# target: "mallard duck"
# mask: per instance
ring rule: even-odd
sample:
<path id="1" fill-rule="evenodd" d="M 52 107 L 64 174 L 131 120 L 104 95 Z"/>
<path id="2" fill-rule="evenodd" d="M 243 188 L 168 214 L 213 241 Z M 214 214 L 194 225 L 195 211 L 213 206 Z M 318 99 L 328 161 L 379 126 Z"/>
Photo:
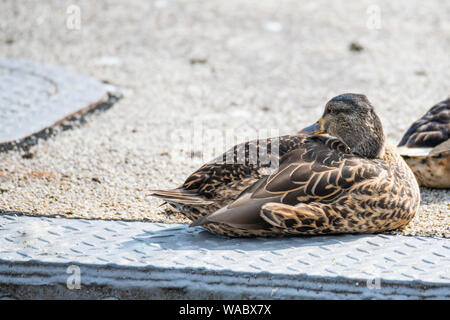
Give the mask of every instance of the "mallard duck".
<path id="1" fill-rule="evenodd" d="M 432 107 L 425 115 L 411 125 L 398 145 L 400 153 L 412 170 L 421 186 L 435 188 L 450 188 L 450 97 Z"/>
<path id="2" fill-rule="evenodd" d="M 200 226 L 214 233 L 234 237 L 302 235 L 341 233 L 372 233 L 399 228 L 407 224 L 413 217 L 418 208 L 420 200 L 419 188 L 414 175 L 393 146 L 386 142 L 381 123 L 368 99 L 362 94 L 343 94 L 332 99 L 327 103 L 321 119 L 298 135 L 250 141 L 234 147 L 218 158 L 204 165 L 190 176 L 179 188 L 171 190 L 153 190 L 152 195 L 163 199 L 193 221 L 192 226 Z M 280 162 L 278 168 L 270 168 L 266 158 Z M 255 160 L 260 151 L 268 157 Z"/>

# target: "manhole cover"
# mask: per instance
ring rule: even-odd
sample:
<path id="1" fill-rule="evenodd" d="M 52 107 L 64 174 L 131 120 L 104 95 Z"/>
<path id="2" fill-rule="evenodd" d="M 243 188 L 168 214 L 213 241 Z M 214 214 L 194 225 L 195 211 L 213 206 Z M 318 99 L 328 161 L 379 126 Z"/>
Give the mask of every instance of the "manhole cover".
<path id="1" fill-rule="evenodd" d="M 48 129 L 76 115 L 85 113 L 104 103 L 108 103 L 112 87 L 101 82 L 89 76 L 77 73 L 67 68 L 39 63 L 23 59 L 0 58 L 0 151 L 8 150 L 34 136 L 44 133 Z"/>

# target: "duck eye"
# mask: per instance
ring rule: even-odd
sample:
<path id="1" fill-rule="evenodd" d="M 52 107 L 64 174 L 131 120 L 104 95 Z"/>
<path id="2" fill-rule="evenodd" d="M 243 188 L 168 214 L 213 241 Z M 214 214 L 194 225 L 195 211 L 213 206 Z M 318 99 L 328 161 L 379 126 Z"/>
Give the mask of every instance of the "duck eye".
<path id="1" fill-rule="evenodd" d="M 332 108 L 328 108 L 328 113 L 333 114 L 337 114 L 337 110 Z"/>

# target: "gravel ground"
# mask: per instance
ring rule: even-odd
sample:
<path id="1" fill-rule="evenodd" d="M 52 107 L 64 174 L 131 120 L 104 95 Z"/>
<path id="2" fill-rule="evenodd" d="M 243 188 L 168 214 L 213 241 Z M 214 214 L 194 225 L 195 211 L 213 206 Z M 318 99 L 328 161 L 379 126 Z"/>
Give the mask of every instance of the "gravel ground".
<path id="1" fill-rule="evenodd" d="M 8 1 L 0 1 L 0 56 L 27 58 L 43 62 L 69 66 L 76 70 L 113 83 L 124 89 L 125 97 L 107 112 L 91 115 L 83 126 L 64 132 L 31 148 L 25 158 L 23 150 L 0 154 L 0 208 L 32 214 L 90 218 L 146 220 L 164 222 L 187 222 L 184 218 L 158 207 L 161 201 L 147 197 L 149 188 L 173 188 L 201 164 L 235 143 L 220 141 L 225 134 L 231 132 L 241 141 L 249 138 L 292 133 L 318 119 L 327 100 L 341 92 L 365 93 L 376 107 L 390 141 L 397 142 L 409 125 L 435 103 L 449 96 L 450 80 L 450 3 L 441 1 L 329 1 L 300 2 L 296 1 L 99 1 Z M 450 191 L 422 189 L 422 204 L 418 214 L 401 234 L 450 236 Z M 79 29 L 75 20 L 78 7 L 81 19 Z"/>

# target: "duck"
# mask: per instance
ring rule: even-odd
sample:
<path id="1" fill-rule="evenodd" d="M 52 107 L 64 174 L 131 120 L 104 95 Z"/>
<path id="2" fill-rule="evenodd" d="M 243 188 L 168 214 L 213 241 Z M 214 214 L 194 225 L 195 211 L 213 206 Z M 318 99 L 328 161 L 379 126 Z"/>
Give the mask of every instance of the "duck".
<path id="1" fill-rule="evenodd" d="M 432 188 L 450 188 L 450 97 L 433 106 L 419 119 L 410 126 L 398 144 L 399 152 L 403 157 L 415 175 L 420 186 Z"/>
<path id="2" fill-rule="evenodd" d="M 328 101 L 320 119 L 297 134 L 245 142 L 235 146 L 217 158 L 205 164 L 187 178 L 180 187 L 169 190 L 151 190 L 151 195 L 160 198 L 191 220 L 191 226 L 199 226 L 215 234 L 231 237 L 272 237 L 356 233 L 377 233 L 403 227 L 413 218 L 420 204 L 419 186 L 411 170 L 399 154 L 396 147 L 386 141 L 381 122 L 372 105 L 364 94 L 347 93 L 335 97 Z"/>

